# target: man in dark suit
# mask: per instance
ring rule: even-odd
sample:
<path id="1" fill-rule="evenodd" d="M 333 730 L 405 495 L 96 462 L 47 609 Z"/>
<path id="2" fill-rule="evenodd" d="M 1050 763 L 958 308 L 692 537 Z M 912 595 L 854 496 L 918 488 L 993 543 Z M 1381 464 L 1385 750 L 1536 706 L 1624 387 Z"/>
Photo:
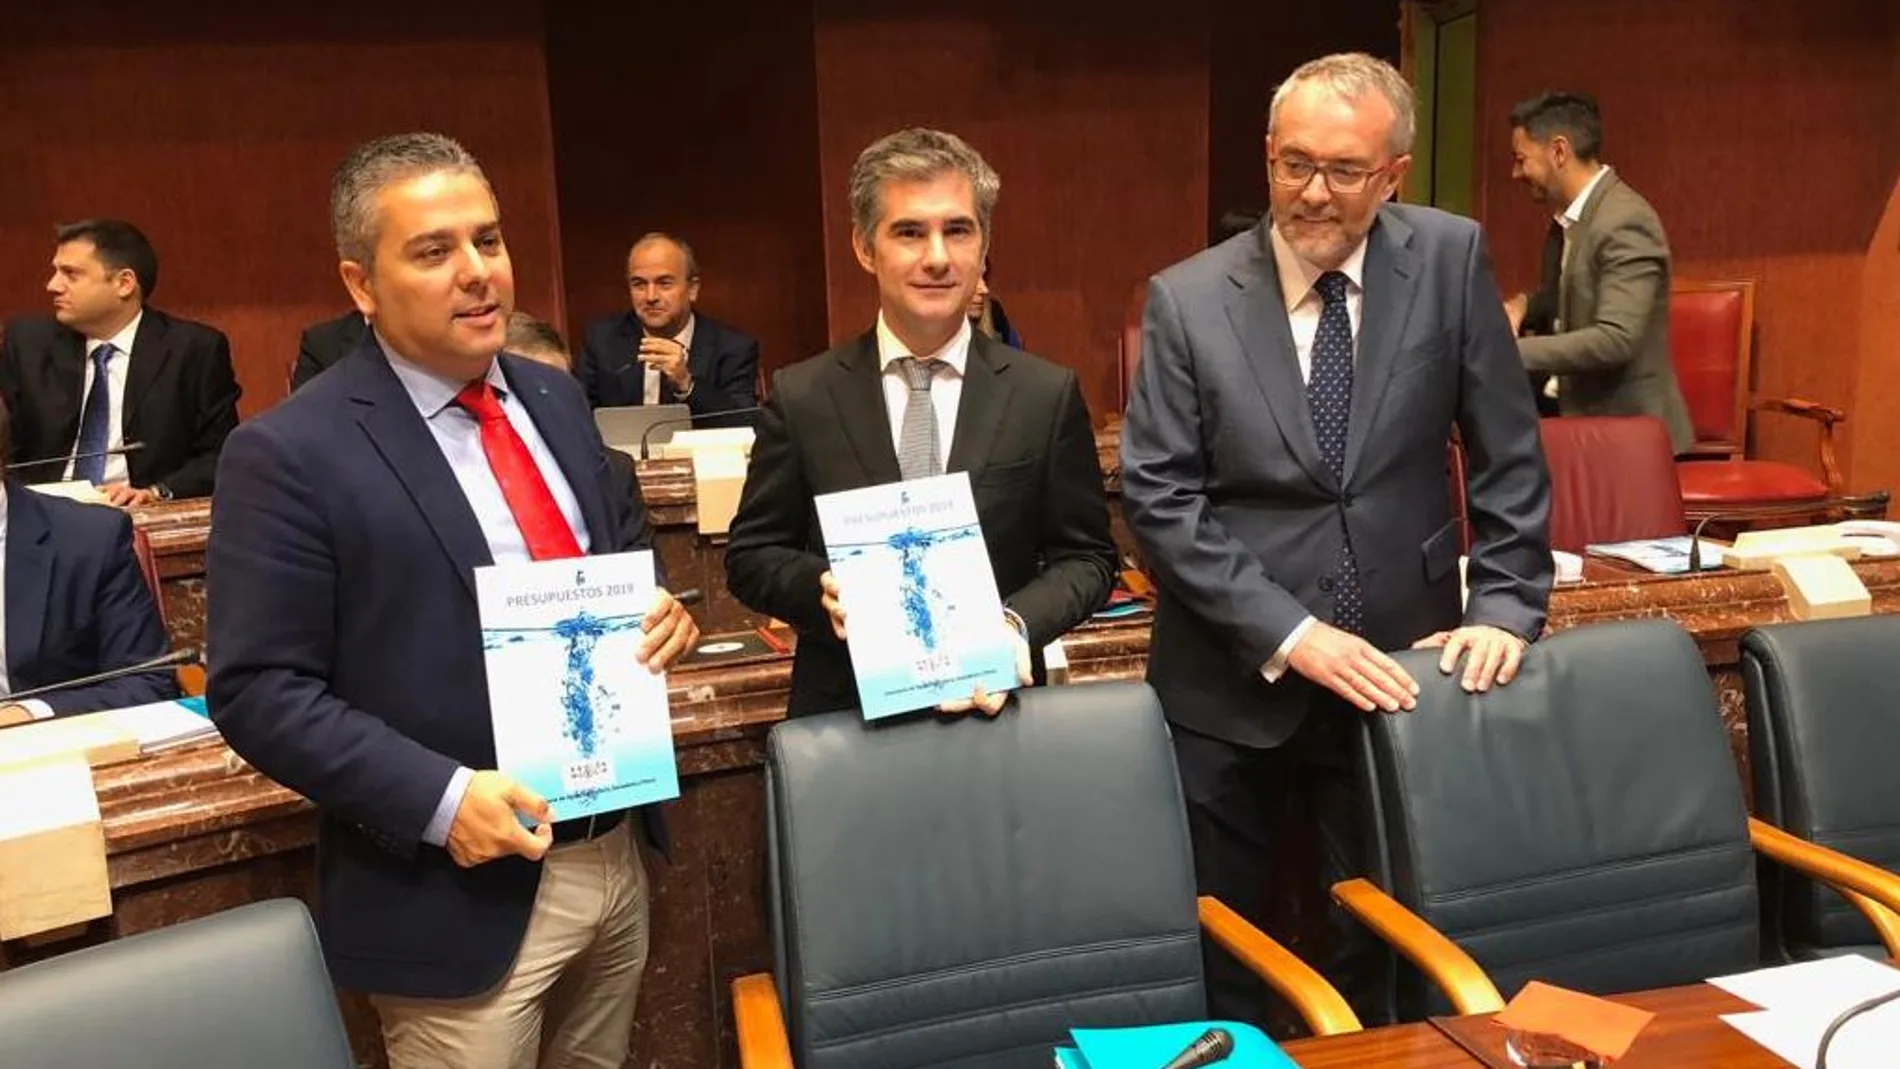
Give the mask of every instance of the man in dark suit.
<path id="1" fill-rule="evenodd" d="M 132 706 L 177 697 L 171 669 L 141 673 L 13 702 L 4 695 L 126 667 L 164 654 L 170 643 L 133 549 L 131 519 L 124 512 L 40 494 L 8 476 L 0 486 L 0 589 L 4 589 L 4 628 L 0 632 L 4 680 L 0 680 L 0 727 L 56 715 Z M 4 468 L 9 446 L 9 420 L 4 404 L 0 404 L 0 469 Z"/>
<path id="2" fill-rule="evenodd" d="M 79 479 L 95 482 L 113 505 L 134 506 L 177 497 L 198 497 L 211 493 L 218 452 L 237 421 L 238 388 L 225 335 L 209 326 L 169 316 L 147 305 L 158 279 L 158 259 L 146 237 L 131 224 L 115 220 L 89 220 L 60 227 L 48 290 L 53 298 L 53 319 L 29 318 L 8 323 L 0 356 L 0 391 L 13 413 L 15 450 L 19 464 L 78 454 L 71 462 L 33 467 L 27 482 Z M 138 450 L 105 455 L 132 443 L 142 444 Z"/>
<path id="3" fill-rule="evenodd" d="M 758 342 L 730 326 L 694 312 L 699 290 L 698 262 L 690 246 L 675 237 L 657 232 L 642 236 L 629 251 L 626 276 L 633 310 L 588 325 L 577 372 L 594 407 L 682 403 L 688 405 L 696 427 L 752 426 L 756 414 L 714 415 L 757 405 Z"/>
<path id="4" fill-rule="evenodd" d="M 308 326 L 301 334 L 298 357 L 291 373 L 290 388 L 295 390 L 323 371 L 339 362 L 359 348 L 369 328 L 361 310 L 352 309 L 339 317 Z"/>
<path id="5" fill-rule="evenodd" d="M 1511 113 L 1513 174 L 1540 204 L 1563 205 L 1552 223 L 1558 256 L 1546 256 L 1537 317 L 1530 314 L 1530 299 L 1520 294 L 1506 305 L 1515 329 L 1531 322 L 1537 331 L 1518 343 L 1527 370 L 1554 378 L 1559 411 L 1564 415 L 1651 416 L 1665 423 L 1677 453 L 1688 451 L 1695 437 L 1669 350 L 1670 251 L 1660 218 L 1648 202 L 1600 159 L 1602 132 L 1600 112 L 1591 97 L 1551 92 L 1519 104 Z"/>
<path id="6" fill-rule="evenodd" d="M 1417 684 L 1382 650 L 1443 644 L 1443 671 L 1464 657 L 1462 684 L 1473 691 L 1508 681 L 1544 621 L 1553 568 L 1546 532 L 1550 493 L 1532 405 L 1476 223 L 1431 209 L 1384 204 L 1409 166 L 1414 113 L 1409 86 L 1387 63 L 1360 54 L 1322 58 L 1299 69 L 1275 94 L 1267 146 L 1272 212 L 1258 227 L 1165 270 L 1150 282 L 1138 375 L 1121 442 L 1127 520 L 1160 587 L 1147 672 L 1173 724 L 1202 888 L 1264 923 L 1296 821 L 1314 822 L 1327 880 L 1360 871 L 1359 820 L 1352 783 L 1353 710 L 1394 712 L 1411 707 Z M 1459 528 L 1449 509 L 1444 457 L 1455 426 L 1471 458 L 1469 604 L 1460 611 Z M 1362 1007 L 1377 1017 L 1378 959 L 1344 922 L 1326 966 Z M 1225 955 L 1209 956 L 1211 1013 L 1256 1018 L 1264 1001 Z"/>
<path id="7" fill-rule="evenodd" d="M 867 147 L 850 175 L 854 249 L 861 265 L 878 283 L 880 311 L 874 328 L 843 346 L 778 372 L 759 429 L 726 557 L 729 588 L 743 604 L 793 624 L 799 634 L 790 701 L 792 716 L 859 705 L 845 640 L 845 618 L 814 510 L 814 496 L 949 471 L 967 472 L 1007 622 L 1016 633 L 1022 682 L 1034 674 L 1029 655 L 1103 606 L 1117 566 L 1089 416 L 1073 372 L 973 331 L 966 313 L 981 275 L 1000 180 L 973 148 L 949 133 L 911 128 Z M 1004 697 L 980 693 L 946 708 L 998 710 Z M 921 448 L 899 450 L 901 440 L 915 440 Z M 929 436 L 908 434 L 914 424 Z"/>
<path id="8" fill-rule="evenodd" d="M 501 351 L 515 287 L 492 191 L 472 155 L 439 134 L 387 137 L 358 148 L 338 169 L 331 192 L 342 280 L 376 328 L 359 351 L 235 433 L 224 456 L 208 551 L 211 712 L 228 742 L 261 771 L 311 799 L 320 811 L 317 923 L 334 980 L 372 994 L 392 1067 L 622 1065 L 646 946 L 646 881 L 624 811 L 550 826 L 547 802 L 498 770 L 473 570 L 486 565 L 642 549 L 638 507 L 614 490 L 583 394 L 571 377 Z M 690 649 L 698 631 L 677 600 L 663 592 L 646 619 L 640 659 L 657 673 Z"/>

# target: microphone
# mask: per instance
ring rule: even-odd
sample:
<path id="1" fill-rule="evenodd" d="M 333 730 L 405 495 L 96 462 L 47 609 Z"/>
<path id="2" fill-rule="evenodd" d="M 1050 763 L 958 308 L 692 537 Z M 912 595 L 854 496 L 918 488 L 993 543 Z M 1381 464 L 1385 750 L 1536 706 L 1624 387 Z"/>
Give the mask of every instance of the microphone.
<path id="1" fill-rule="evenodd" d="M 182 648 L 135 664 L 90 675 L 14 692 L 0 697 L 0 704 L 11 703 L 74 687 L 92 685 L 127 676 L 200 662 L 201 649 L 195 646 Z"/>
<path id="2" fill-rule="evenodd" d="M 1199 1069 L 1224 1061 L 1234 1052 L 1234 1039 L 1227 1029 L 1211 1028 L 1165 1065 L 1161 1069 Z"/>
<path id="3" fill-rule="evenodd" d="M 1777 505 L 1764 505 L 1733 511 L 1712 513 L 1701 520 L 1694 527 L 1688 554 L 1688 574 L 1693 575 L 1700 571 L 1701 558 L 1700 545 L 1703 532 L 1708 523 L 1720 520 L 1744 520 L 1762 517 L 1805 516 L 1827 512 L 1833 503 L 1818 504 L 1810 501 L 1786 503 Z"/>
<path id="4" fill-rule="evenodd" d="M 145 447 L 142 441 L 132 441 L 115 448 L 84 452 L 76 452 L 62 456 L 19 462 L 9 462 L 6 466 L 7 470 L 16 470 L 56 464 L 63 466 L 81 459 L 89 459 L 117 455 L 127 455 L 140 451 Z"/>
<path id="5" fill-rule="evenodd" d="M 765 405 L 750 406 L 692 414 L 688 416 L 656 421 L 648 426 L 642 433 L 640 441 L 640 460 L 649 460 L 649 443 L 652 432 L 659 428 L 691 423 L 696 420 L 757 413 L 765 411 Z"/>

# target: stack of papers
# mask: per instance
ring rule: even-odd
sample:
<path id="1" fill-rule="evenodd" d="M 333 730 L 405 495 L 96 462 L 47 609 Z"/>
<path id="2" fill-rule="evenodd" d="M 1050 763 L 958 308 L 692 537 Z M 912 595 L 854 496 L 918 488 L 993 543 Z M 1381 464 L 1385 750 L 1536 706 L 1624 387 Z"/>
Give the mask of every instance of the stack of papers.
<path id="1" fill-rule="evenodd" d="M 1296 1063 L 1256 1028 L 1239 1022 L 1206 1021 L 1157 1026 L 1114 1029 L 1071 1029 L 1072 1046 L 1055 1049 L 1056 1063 L 1061 1069 L 1160 1069 L 1213 1028 L 1225 1029 L 1233 1038 L 1234 1051 L 1223 1060 L 1212 1063 L 1220 1069 L 1297 1069 Z"/>
<path id="2" fill-rule="evenodd" d="M 1871 959 L 1850 955 L 1713 979 L 1709 983 L 1764 1008 L 1757 1012 L 1724 1015 L 1722 1020 L 1763 1047 L 1801 1069 L 1815 1069 L 1819 1043 L 1828 1026 L 1843 1011 L 1865 1000 L 1900 989 L 1900 971 Z M 1891 1069 L 1900 1059 L 1900 1003 L 1891 1003 L 1856 1017 L 1836 1034 L 1827 1054 L 1829 1069 Z"/>
<path id="3" fill-rule="evenodd" d="M 1589 545 L 1585 547 L 1588 554 L 1622 560 L 1652 572 L 1663 574 L 1683 574 L 1689 570 L 1689 550 L 1692 540 L 1689 535 Z M 1699 570 L 1719 569 L 1723 563 L 1722 558 L 1727 544 L 1703 539 L 1700 544 Z"/>
<path id="4" fill-rule="evenodd" d="M 141 753 L 151 754 L 181 747 L 218 736 L 218 730 L 209 717 L 205 699 L 201 696 L 112 710 L 100 715 L 119 729 L 138 740 Z"/>

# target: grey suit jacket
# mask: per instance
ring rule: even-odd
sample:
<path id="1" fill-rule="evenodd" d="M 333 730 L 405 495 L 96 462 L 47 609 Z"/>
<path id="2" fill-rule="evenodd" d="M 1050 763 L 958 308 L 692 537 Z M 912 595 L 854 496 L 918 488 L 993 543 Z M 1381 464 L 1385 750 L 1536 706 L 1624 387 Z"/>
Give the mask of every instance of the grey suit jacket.
<path id="1" fill-rule="evenodd" d="M 1570 227 L 1557 313 L 1560 333 L 1522 338 L 1518 345 L 1526 368 L 1559 376 L 1559 406 L 1564 415 L 1651 416 L 1665 422 L 1676 452 L 1686 451 L 1693 441 L 1693 430 L 1671 361 L 1669 347 L 1670 253 L 1661 221 L 1649 203 L 1612 171 L 1603 178 L 1585 203 L 1579 222 Z"/>
<path id="2" fill-rule="evenodd" d="M 1258 672 L 1307 615 L 1332 620 L 1335 569 L 1348 532 L 1361 572 L 1368 640 L 1388 650 L 1464 622 L 1490 624 L 1532 639 L 1543 629 L 1552 576 L 1548 537 L 1550 491 L 1531 394 L 1519 364 L 1477 224 L 1433 209 L 1386 204 L 1369 234 L 1344 481 L 1337 481 L 1320 455 L 1266 226 L 1235 237 L 1163 272 L 1150 281 L 1136 381 L 1122 436 L 1122 487 L 1128 523 L 1160 587 L 1147 671 L 1170 719 L 1200 733 L 1263 748 L 1283 742 L 1324 692 L 1291 673 L 1269 685 Z M 1467 609 L 1459 611 L 1459 541 L 1447 476 L 1447 442 L 1456 426 L 1468 451 L 1470 515 L 1474 528 Z"/>

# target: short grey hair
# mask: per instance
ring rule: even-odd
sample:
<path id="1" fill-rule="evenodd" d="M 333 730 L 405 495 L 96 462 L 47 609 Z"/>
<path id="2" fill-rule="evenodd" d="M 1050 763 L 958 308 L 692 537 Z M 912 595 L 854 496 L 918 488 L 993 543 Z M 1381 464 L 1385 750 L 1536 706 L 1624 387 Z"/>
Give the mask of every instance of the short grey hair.
<path id="1" fill-rule="evenodd" d="M 1344 99 L 1356 102 L 1374 90 L 1384 96 L 1396 116 L 1387 146 L 1394 157 L 1411 152 L 1416 132 L 1416 105 L 1413 89 L 1400 72 L 1389 63 L 1365 53 L 1354 52 L 1329 55 L 1304 63 L 1277 87 L 1271 101 L 1268 131 L 1270 135 L 1274 132 L 1283 103 L 1298 85 L 1308 82 L 1317 82 Z"/>
<path id="2" fill-rule="evenodd" d="M 980 232 L 987 247 L 991 232 L 991 218 L 1000 193 L 1000 177 L 975 148 L 952 133 L 914 126 L 883 137 L 865 149 L 856 160 L 849 177 L 849 198 L 854 228 L 867 239 L 873 235 L 883 211 L 883 186 L 890 181 L 927 181 L 949 172 L 961 174 L 972 184 Z"/>
<path id="3" fill-rule="evenodd" d="M 651 231 L 642 235 L 630 246 L 627 258 L 630 261 L 634 253 L 643 246 L 662 241 L 673 244 L 681 250 L 685 263 L 686 281 L 693 281 L 699 279 L 699 268 L 695 252 L 689 243 L 671 234 L 661 231 Z"/>
<path id="4" fill-rule="evenodd" d="M 340 259 L 370 266 L 378 236 L 376 196 L 389 185 L 442 171 L 474 174 L 492 192 L 492 188 L 474 156 L 454 139 L 436 133 L 411 133 L 382 137 L 356 147 L 333 173 L 330 204 L 333 233 Z"/>

